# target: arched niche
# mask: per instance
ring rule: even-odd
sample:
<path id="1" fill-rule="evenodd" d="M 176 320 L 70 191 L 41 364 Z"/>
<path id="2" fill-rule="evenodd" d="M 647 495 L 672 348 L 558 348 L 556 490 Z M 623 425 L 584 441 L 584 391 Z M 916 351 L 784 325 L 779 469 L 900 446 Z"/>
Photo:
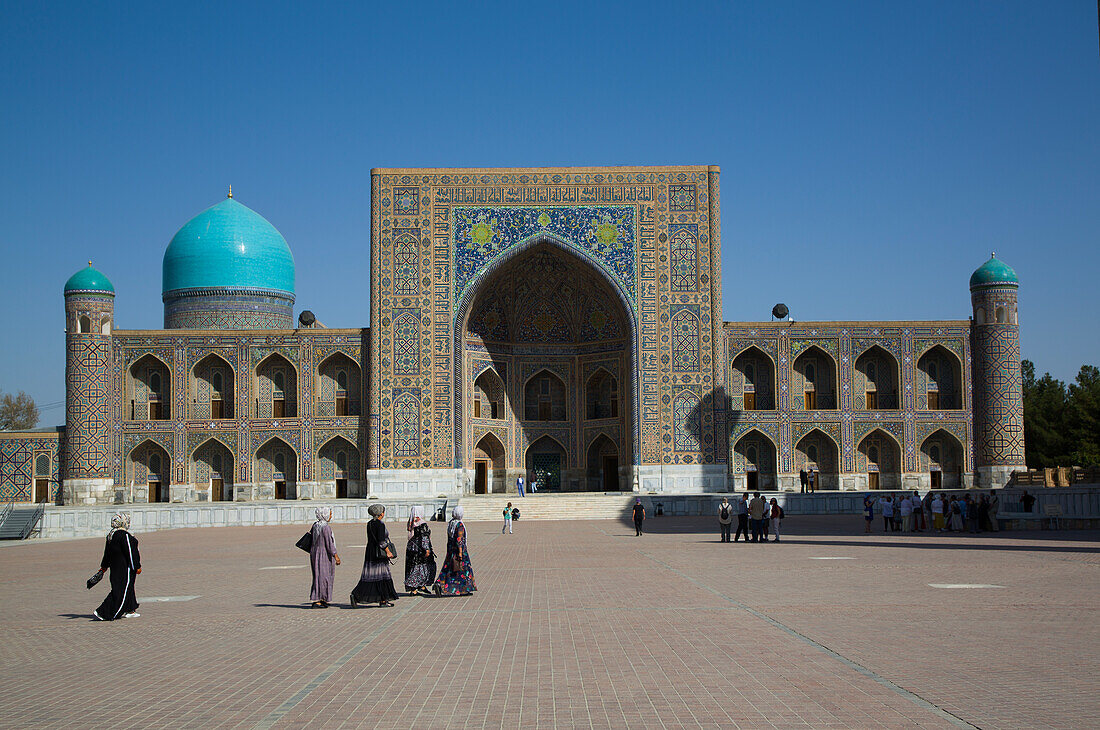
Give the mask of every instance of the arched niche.
<path id="1" fill-rule="evenodd" d="M 264 443 L 257 451 L 254 458 L 254 479 L 259 489 L 260 499 L 297 499 L 298 460 L 296 451 L 288 444 L 278 437 L 273 437 Z"/>
<path id="2" fill-rule="evenodd" d="M 472 417 L 496 420 L 505 420 L 505 393 L 504 382 L 493 368 L 487 368 L 474 380 L 474 390 L 472 402 Z"/>
<path id="3" fill-rule="evenodd" d="M 867 475 L 869 489 L 900 489 L 902 485 L 901 478 L 902 465 L 901 447 L 893 435 L 883 429 L 874 429 L 861 439 L 857 448 L 857 470 Z"/>
<path id="4" fill-rule="evenodd" d="M 900 372 L 899 362 L 890 352 L 878 345 L 872 345 L 857 357 L 855 364 L 855 381 L 853 388 L 854 407 L 858 410 L 896 410 L 900 408 L 899 394 Z"/>
<path id="5" fill-rule="evenodd" d="M 211 438 L 199 445 L 191 455 L 190 472 L 190 481 L 197 494 L 205 491 L 209 496 L 210 501 L 231 501 L 234 497 L 234 456 L 227 446 L 216 439 Z"/>
<path id="6" fill-rule="evenodd" d="M 935 345 L 922 354 L 918 360 L 917 371 L 917 406 L 919 410 L 956 410 L 963 408 L 962 393 L 962 363 L 956 354 L 942 345 Z"/>
<path id="7" fill-rule="evenodd" d="M 800 439 L 796 445 L 795 452 L 795 471 L 799 471 L 804 469 L 808 472 L 812 469 L 817 472 L 816 489 L 839 489 L 839 448 L 837 442 L 822 430 L 814 428 Z"/>
<path id="8" fill-rule="evenodd" d="M 128 402 L 125 407 L 129 420 L 169 420 L 172 416 L 172 384 L 171 371 L 168 365 L 151 353 L 138 358 L 127 370 L 126 383 L 126 398 Z"/>
<path id="9" fill-rule="evenodd" d="M 587 490 L 592 491 L 620 491 L 621 487 L 619 475 L 619 450 L 614 441 L 605 434 L 601 434 L 592 440 L 586 451 L 586 474 Z"/>
<path id="10" fill-rule="evenodd" d="M 317 452 L 316 473 L 317 480 L 330 485 L 336 498 L 343 499 L 361 491 L 362 470 L 360 452 L 356 445 L 342 436 L 334 436 L 326 441 Z"/>
<path id="11" fill-rule="evenodd" d="M 319 417 L 333 417 L 356 416 L 361 414 L 361 370 L 358 364 L 344 353 L 337 352 L 324 359 L 317 367 L 316 412 Z"/>
<path id="12" fill-rule="evenodd" d="M 475 445 L 472 456 L 474 475 L 474 493 L 503 493 L 507 490 L 505 464 L 505 449 L 499 438 L 491 432 L 483 435 Z"/>
<path id="13" fill-rule="evenodd" d="M 777 488 L 777 453 L 774 442 L 764 433 L 756 429 L 751 429 L 737 439 L 734 445 L 734 474 L 744 476 L 744 488 L 750 491 L 761 490 L 773 490 Z"/>
<path id="14" fill-rule="evenodd" d="M 569 413 L 566 396 L 567 390 L 565 382 L 554 372 L 544 369 L 531 376 L 524 385 L 524 421 L 566 421 L 569 417 Z"/>
<path id="15" fill-rule="evenodd" d="M 540 491 L 549 490 L 560 490 L 563 485 L 563 472 L 567 467 L 567 450 L 554 438 L 544 435 L 529 446 L 525 453 L 525 468 L 528 475 L 528 482 L 537 478 Z"/>
<path id="16" fill-rule="evenodd" d="M 817 345 L 812 345 L 798 355 L 792 366 L 791 396 L 796 409 L 807 410 L 834 410 L 838 408 L 837 389 L 837 364 L 832 355 Z"/>
<path id="17" fill-rule="evenodd" d="M 750 346 L 737 355 L 732 362 L 730 391 L 735 401 L 740 395 L 742 410 L 775 410 L 775 367 L 771 358 L 759 347 Z"/>
<path id="18" fill-rule="evenodd" d="M 254 418 L 293 418 L 297 416 L 297 371 L 293 364 L 281 354 L 276 352 L 268 355 L 256 366 L 254 381 Z"/>
<path id="19" fill-rule="evenodd" d="M 235 371 L 226 359 L 215 353 L 210 353 L 198 361 L 192 369 L 190 383 L 191 418 L 196 420 L 215 419 L 234 419 Z"/>
<path id="20" fill-rule="evenodd" d="M 126 459 L 128 481 L 133 488 L 134 502 L 168 502 L 170 498 L 169 489 L 171 478 L 171 457 L 165 448 L 156 442 L 146 439 L 131 450 Z"/>
<path id="21" fill-rule="evenodd" d="M 964 450 L 963 445 L 955 435 L 943 429 L 938 429 L 925 438 L 920 447 L 920 470 L 929 474 L 931 488 L 958 489 L 964 486 L 962 477 L 965 467 Z"/>
<path id="22" fill-rule="evenodd" d="M 611 373 L 601 367 L 589 376 L 585 386 L 585 416 L 587 420 L 596 420 L 612 418 L 618 418 L 619 412 L 619 394 L 618 379 Z"/>

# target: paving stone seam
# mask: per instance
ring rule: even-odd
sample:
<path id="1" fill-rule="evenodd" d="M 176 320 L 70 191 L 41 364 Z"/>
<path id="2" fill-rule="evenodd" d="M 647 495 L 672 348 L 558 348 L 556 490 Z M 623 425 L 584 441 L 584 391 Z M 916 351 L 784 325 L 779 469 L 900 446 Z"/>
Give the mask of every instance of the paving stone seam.
<path id="1" fill-rule="evenodd" d="M 932 712 L 955 726 L 972 730 L 979 730 L 978 727 L 924 699 L 915 693 L 897 684 L 777 620 L 741 602 L 686 574 L 658 558 L 639 549 L 640 554 L 703 589 L 729 602 L 749 614 L 770 624 L 874 681 L 922 708 Z"/>

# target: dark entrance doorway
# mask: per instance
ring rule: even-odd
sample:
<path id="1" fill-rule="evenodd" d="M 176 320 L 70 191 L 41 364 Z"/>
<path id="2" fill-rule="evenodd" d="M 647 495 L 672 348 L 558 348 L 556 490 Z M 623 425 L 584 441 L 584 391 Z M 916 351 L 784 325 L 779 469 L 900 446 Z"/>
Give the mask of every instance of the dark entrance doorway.
<path id="1" fill-rule="evenodd" d="M 162 501 L 161 484 L 159 480 L 151 480 L 147 482 L 148 488 L 148 502 L 153 503 Z"/>
<path id="2" fill-rule="evenodd" d="M 488 491 L 487 486 L 488 462 L 480 460 L 475 462 L 475 471 L 474 490 L 476 494 L 484 494 Z"/>
<path id="3" fill-rule="evenodd" d="M 617 456 L 604 456 L 603 461 L 602 486 L 603 491 L 618 491 L 619 487 L 618 482 L 618 460 Z"/>
<path id="4" fill-rule="evenodd" d="M 223 491 L 224 487 L 223 480 L 219 477 L 211 478 L 211 501 L 222 501 L 224 497 Z"/>
<path id="5" fill-rule="evenodd" d="M 937 471 L 930 471 L 931 483 L 931 489 L 938 489 L 942 488 L 942 472 L 937 470 Z"/>
<path id="6" fill-rule="evenodd" d="M 40 478 L 35 480 L 34 501 L 38 503 L 50 500 L 49 499 L 49 480 Z"/>
<path id="7" fill-rule="evenodd" d="M 347 479 L 343 478 L 336 478 L 336 497 L 339 499 L 344 499 L 348 497 L 347 483 Z"/>
<path id="8" fill-rule="evenodd" d="M 287 494 L 286 481 L 280 480 L 274 482 L 275 490 L 275 498 L 278 500 L 283 500 L 287 499 Z"/>
<path id="9" fill-rule="evenodd" d="M 746 474 L 746 487 L 748 491 L 754 491 L 758 490 L 759 486 L 758 472 L 754 471 L 748 471 Z"/>

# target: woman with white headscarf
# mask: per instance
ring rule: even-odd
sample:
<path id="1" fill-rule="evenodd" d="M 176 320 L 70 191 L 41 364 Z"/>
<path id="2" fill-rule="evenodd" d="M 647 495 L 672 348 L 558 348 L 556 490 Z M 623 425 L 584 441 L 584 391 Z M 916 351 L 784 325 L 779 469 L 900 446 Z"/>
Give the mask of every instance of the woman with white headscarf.
<path id="1" fill-rule="evenodd" d="M 351 593 L 351 602 L 353 607 L 366 603 L 378 603 L 379 607 L 392 607 L 398 596 L 394 587 L 389 567 L 391 559 L 396 557 L 393 546 L 384 523 L 385 507 L 378 502 L 368 506 L 368 512 L 372 517 L 367 526 L 367 542 L 361 579 Z"/>
<path id="2" fill-rule="evenodd" d="M 436 561 L 431 542 L 429 524 L 423 519 L 424 509 L 419 505 L 413 507 L 407 526 L 408 538 L 406 550 L 404 586 L 411 595 L 430 595 L 429 588 L 434 582 L 436 574 Z"/>
<path id="3" fill-rule="evenodd" d="M 139 605 L 137 601 L 134 586 L 136 575 L 141 573 L 140 555 L 138 549 L 138 541 L 128 531 L 130 524 L 130 514 L 119 512 L 114 515 L 111 522 L 111 529 L 107 534 L 105 547 L 100 570 L 100 575 L 110 569 L 111 592 L 94 613 L 96 619 L 109 621 L 120 618 L 137 618 Z"/>
<path id="4" fill-rule="evenodd" d="M 311 530 L 312 540 L 310 554 L 310 561 L 313 578 L 310 599 L 314 608 L 327 608 L 331 599 L 335 565 L 339 565 L 341 562 L 336 550 L 334 539 L 330 525 L 332 514 L 332 507 L 319 507 L 315 509 L 316 521 Z"/>
<path id="5" fill-rule="evenodd" d="M 458 595 L 467 596 L 477 590 L 467 549 L 466 532 L 462 519 L 464 510 L 460 504 L 453 509 L 451 520 L 448 525 L 448 542 L 446 559 L 433 588 L 435 595 Z"/>

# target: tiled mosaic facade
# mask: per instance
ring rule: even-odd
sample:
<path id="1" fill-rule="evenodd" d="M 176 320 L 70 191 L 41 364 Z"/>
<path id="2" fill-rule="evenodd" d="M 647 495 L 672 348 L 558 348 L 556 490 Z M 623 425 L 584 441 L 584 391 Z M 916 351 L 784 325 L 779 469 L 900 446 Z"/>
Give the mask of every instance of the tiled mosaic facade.
<path id="1" fill-rule="evenodd" d="M 338 483 L 351 495 L 406 493 L 425 494 L 472 489 L 475 478 L 488 491 L 514 488 L 515 476 L 540 471 L 549 484 L 566 489 L 722 490 L 733 487 L 796 488 L 799 468 L 816 468 L 823 489 L 970 484 L 979 468 L 999 476 L 1023 463 L 1016 288 L 986 287 L 974 292 L 975 320 L 938 322 L 722 323 L 718 171 L 707 167 L 451 170 L 372 170 L 370 329 L 291 328 L 289 307 L 268 322 L 237 319 L 238 309 L 185 312 L 166 300 L 174 330 L 113 330 L 113 293 L 67 291 L 67 430 L 61 441 L 32 435 L 0 436 L 0 496 L 27 498 L 36 458 L 66 485 L 64 501 L 148 500 L 158 482 L 163 500 L 256 499 L 335 496 Z"/>

